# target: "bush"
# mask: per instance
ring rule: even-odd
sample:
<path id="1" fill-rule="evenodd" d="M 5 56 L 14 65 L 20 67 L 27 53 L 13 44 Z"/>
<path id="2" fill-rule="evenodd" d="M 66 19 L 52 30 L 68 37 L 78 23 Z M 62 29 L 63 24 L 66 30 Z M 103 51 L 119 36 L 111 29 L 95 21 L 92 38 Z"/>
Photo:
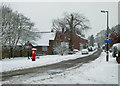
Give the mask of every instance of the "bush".
<path id="1" fill-rule="evenodd" d="M 61 55 L 68 54 L 69 50 L 67 46 L 64 44 L 60 45 L 58 45 L 58 46 L 54 48 L 54 50 L 56 53 Z"/>
<path id="2" fill-rule="evenodd" d="M 116 57 L 116 60 L 119 65 L 120 63 L 120 57 Z"/>

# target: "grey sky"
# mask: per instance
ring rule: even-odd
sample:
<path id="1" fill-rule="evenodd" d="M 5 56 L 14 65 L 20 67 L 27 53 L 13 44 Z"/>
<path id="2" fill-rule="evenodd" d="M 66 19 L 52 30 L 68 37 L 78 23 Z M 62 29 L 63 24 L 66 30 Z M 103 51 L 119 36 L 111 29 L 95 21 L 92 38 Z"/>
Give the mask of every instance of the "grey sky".
<path id="1" fill-rule="evenodd" d="M 86 36 L 87 36 L 92 34 L 97 35 L 95 34 L 101 30 L 106 29 L 106 16 L 105 14 L 100 12 L 102 9 L 105 10 L 109 10 L 109 17 L 110 19 L 109 24 L 110 28 L 118 24 L 118 3 L 116 2 L 13 2 L 9 2 L 10 7 L 15 11 L 17 10 L 18 12 L 23 14 L 31 19 L 31 21 L 35 22 L 35 27 L 37 27 L 39 31 L 49 31 L 51 30 L 52 20 L 55 19 L 63 17 L 63 14 L 66 12 L 70 13 L 73 12 L 80 12 L 78 13 L 82 14 L 87 17 L 90 21 L 90 22 L 92 29 L 88 31 L 87 30 Z"/>

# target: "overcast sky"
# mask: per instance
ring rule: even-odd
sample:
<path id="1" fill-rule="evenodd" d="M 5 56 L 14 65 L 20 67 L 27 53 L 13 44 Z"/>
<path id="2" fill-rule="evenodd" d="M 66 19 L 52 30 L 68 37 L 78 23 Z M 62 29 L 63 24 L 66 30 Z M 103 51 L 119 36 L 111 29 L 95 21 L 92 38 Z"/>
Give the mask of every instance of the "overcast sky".
<path id="1" fill-rule="evenodd" d="M 63 14 L 66 12 L 70 13 L 75 12 L 82 14 L 87 17 L 90 21 L 91 26 L 91 30 L 87 31 L 86 36 L 91 35 L 91 34 L 95 35 L 101 30 L 106 29 L 106 14 L 99 12 L 102 10 L 108 10 L 109 12 L 109 26 L 110 28 L 118 24 L 118 3 L 116 2 L 8 2 L 9 6 L 15 11 L 17 10 L 18 12 L 23 14 L 31 19 L 31 21 L 35 23 L 35 27 L 37 27 L 39 31 L 49 31 L 51 30 L 52 20 L 55 19 L 63 17 Z"/>

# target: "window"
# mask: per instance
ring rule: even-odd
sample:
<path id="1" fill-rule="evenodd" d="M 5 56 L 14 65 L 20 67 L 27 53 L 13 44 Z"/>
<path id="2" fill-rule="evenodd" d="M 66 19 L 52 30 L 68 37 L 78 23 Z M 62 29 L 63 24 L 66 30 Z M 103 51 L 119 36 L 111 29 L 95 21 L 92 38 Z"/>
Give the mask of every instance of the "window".
<path id="1" fill-rule="evenodd" d="M 83 48 L 83 44 L 80 43 L 80 50 L 84 49 Z"/>
<path id="2" fill-rule="evenodd" d="M 47 46 L 43 46 L 42 49 L 42 51 L 47 51 Z"/>

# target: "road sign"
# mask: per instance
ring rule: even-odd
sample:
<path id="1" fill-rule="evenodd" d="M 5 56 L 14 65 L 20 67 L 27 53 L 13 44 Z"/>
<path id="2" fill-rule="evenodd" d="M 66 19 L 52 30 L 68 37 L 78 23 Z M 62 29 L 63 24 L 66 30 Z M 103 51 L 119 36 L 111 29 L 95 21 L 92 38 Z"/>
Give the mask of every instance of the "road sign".
<path id="1" fill-rule="evenodd" d="M 104 40 L 105 43 L 110 43 L 112 41 L 110 40 Z"/>

